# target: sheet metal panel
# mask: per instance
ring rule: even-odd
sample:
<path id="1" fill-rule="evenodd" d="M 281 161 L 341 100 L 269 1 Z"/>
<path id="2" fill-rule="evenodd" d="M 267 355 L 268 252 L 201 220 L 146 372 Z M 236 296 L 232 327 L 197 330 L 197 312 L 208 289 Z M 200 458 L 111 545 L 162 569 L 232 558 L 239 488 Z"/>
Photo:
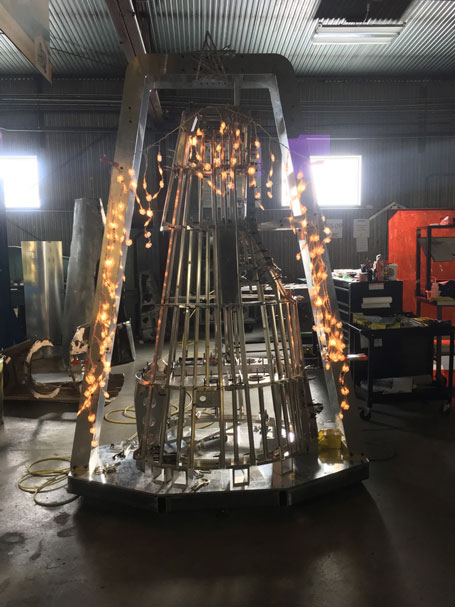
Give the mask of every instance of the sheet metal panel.
<path id="1" fill-rule="evenodd" d="M 62 335 L 63 283 L 63 267 L 61 242 L 51 241 L 40 242 L 34 241 L 22 242 L 22 258 L 24 282 L 24 292 L 27 335 L 28 339 L 48 338 L 56 345 L 61 343 Z"/>
<path id="2" fill-rule="evenodd" d="M 100 199 L 92 198 L 82 198 L 75 201 L 71 250 L 69 262 L 64 306 L 63 329 L 63 355 L 66 360 L 69 353 L 69 346 L 77 326 L 90 322 L 95 292 L 95 278 L 97 271 L 97 266 L 101 252 L 101 247 L 104 230 L 105 216 L 103 207 Z"/>

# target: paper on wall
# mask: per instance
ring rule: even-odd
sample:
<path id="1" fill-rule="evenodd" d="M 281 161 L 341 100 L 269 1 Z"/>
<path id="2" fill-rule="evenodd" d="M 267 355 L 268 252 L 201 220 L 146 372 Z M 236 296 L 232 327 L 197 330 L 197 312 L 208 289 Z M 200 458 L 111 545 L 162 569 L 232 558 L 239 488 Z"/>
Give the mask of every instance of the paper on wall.
<path id="1" fill-rule="evenodd" d="M 370 222 L 368 218 L 366 219 L 354 219 L 353 226 L 353 235 L 355 239 L 364 238 L 369 238 L 370 234 Z"/>
<path id="2" fill-rule="evenodd" d="M 335 218 L 327 218 L 326 221 L 327 226 L 331 229 L 332 233 L 331 237 L 334 239 L 338 238 L 342 238 L 343 232 L 343 219 Z"/>
<path id="3" fill-rule="evenodd" d="M 366 252 L 368 252 L 368 237 L 357 237 L 356 240 L 356 249 L 357 253 Z"/>

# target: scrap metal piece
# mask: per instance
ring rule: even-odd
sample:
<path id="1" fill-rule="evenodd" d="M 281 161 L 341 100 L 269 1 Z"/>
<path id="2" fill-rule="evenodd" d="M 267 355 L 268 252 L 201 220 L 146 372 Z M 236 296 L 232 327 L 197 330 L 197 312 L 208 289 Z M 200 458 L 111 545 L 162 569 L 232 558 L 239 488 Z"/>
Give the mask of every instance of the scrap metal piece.
<path id="1" fill-rule="evenodd" d="M 58 386 L 52 389 L 52 387 L 42 382 L 37 382 L 33 377 L 31 366 L 33 356 L 38 352 L 44 348 L 52 348 L 54 344 L 49 340 L 45 339 L 36 341 L 31 347 L 26 356 L 24 363 L 24 374 L 26 383 L 29 385 L 32 395 L 37 399 L 53 399 L 60 393 L 60 387 Z"/>
<path id="2" fill-rule="evenodd" d="M 6 400 L 32 400 L 53 399 L 59 394 L 60 388 L 54 384 L 49 386 L 41 382 L 37 382 L 33 377 L 31 369 L 32 359 L 36 354 L 44 348 L 53 348 L 53 343 L 46 339 L 42 340 L 28 340 L 1 351 L 4 358 L 4 391 Z M 45 362 L 49 366 L 49 359 Z"/>
<path id="3" fill-rule="evenodd" d="M 70 365 L 71 373 L 66 371 L 66 367 L 60 355 L 55 355 L 53 343 L 47 339 L 40 340 L 28 340 L 10 347 L 0 352 L 0 357 L 3 361 L 4 399 L 18 401 L 47 401 L 51 400 L 59 402 L 74 403 L 79 402 L 83 373 L 83 367 L 79 366 L 80 376 L 75 375 L 75 365 Z M 107 388 L 109 395 L 109 402 L 117 396 L 123 386 L 124 374 L 111 374 Z M 33 373 L 32 365 L 38 354 L 46 352 L 45 356 L 39 357 L 40 374 L 48 378 L 53 374 L 57 374 L 57 381 L 38 381 Z M 85 346 L 80 346 L 81 353 Z"/>

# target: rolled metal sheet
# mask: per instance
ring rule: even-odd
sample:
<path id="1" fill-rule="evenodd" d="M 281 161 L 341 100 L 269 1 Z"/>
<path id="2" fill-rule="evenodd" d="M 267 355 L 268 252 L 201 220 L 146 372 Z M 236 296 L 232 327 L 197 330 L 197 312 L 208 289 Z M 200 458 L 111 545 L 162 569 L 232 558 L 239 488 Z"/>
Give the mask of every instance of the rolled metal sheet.
<path id="1" fill-rule="evenodd" d="M 63 276 L 62 242 L 58 241 L 27 241 L 21 243 L 24 281 L 24 292 L 27 338 L 32 339 L 49 338 L 55 346 L 62 343 L 62 316 L 64 287 Z"/>

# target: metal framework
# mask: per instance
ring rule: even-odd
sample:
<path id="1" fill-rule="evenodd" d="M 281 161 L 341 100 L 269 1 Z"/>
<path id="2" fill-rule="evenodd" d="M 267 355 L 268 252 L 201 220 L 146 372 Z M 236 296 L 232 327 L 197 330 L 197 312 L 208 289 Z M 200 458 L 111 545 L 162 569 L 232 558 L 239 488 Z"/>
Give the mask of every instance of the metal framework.
<path id="1" fill-rule="evenodd" d="M 256 204 L 261 194 L 257 178 L 260 142 L 255 137 L 253 121 L 235 110 L 213 108 L 183 117 L 162 220 L 162 228 L 171 231 L 154 358 L 142 375 L 136 399 L 136 415 L 140 446 L 135 459 L 150 462 L 151 466 L 170 467 L 178 470 L 226 468 L 266 464 L 317 449 L 317 432 L 305 370 L 296 301 L 282 285 L 279 270 L 261 243 L 256 224 Z M 249 351 L 245 334 L 245 316 L 257 318 L 261 327 L 260 346 Z M 169 347 L 165 343 L 168 323 L 170 328 Z"/>
<path id="2" fill-rule="evenodd" d="M 139 459 L 146 457 L 154 443 L 159 446 L 158 464 L 163 467 L 168 424 L 162 422 L 170 417 L 171 389 L 177 390 L 177 419 L 175 425 L 175 456 L 172 464 L 178 469 L 181 464 L 192 470 L 203 464 L 195 456 L 197 406 L 208 401 L 196 402 L 200 396 L 207 396 L 210 385 L 210 346 L 205 345 L 201 365 L 197 364 L 200 354 L 193 349 L 193 364 L 188 366 L 189 318 L 194 313 L 200 328 L 206 313 L 224 314 L 225 335 L 215 334 L 215 352 L 211 362 L 218 367 L 217 382 L 230 382 L 230 390 L 218 391 L 230 395 L 230 418 L 222 401 L 212 403 L 218 425 L 219 455 L 216 464 L 218 468 L 250 466 L 264 468 L 275 459 L 268 451 L 267 439 L 258 450 L 252 435 L 253 408 L 251 398 L 252 375 L 268 375 L 274 411 L 275 436 L 280 455 L 277 459 L 308 451 L 310 459 L 300 462 L 306 472 L 295 481 L 274 481 L 272 469 L 260 489 L 296 490 L 304 483 L 327 477 L 327 472 L 317 462 L 317 454 L 311 452 L 311 430 L 307 420 L 302 426 L 302 410 L 309 416 L 310 399 L 304 377 L 293 304 L 286 297 L 252 230 L 219 229 L 215 226 L 210 230 L 202 228 L 204 191 L 196 195 L 198 230 L 174 229 L 185 225 L 192 185 L 186 183 L 187 204 L 173 205 L 174 223 L 171 238 L 180 241 L 179 254 L 191 256 L 192 277 L 181 283 L 181 261 L 168 265 L 168 272 L 176 268 L 176 279 L 166 275 L 162 313 L 173 315 L 170 360 L 175 363 L 177 352 L 172 350 L 177 340 L 177 328 L 183 310 L 183 331 L 179 372 L 188 378 L 192 400 L 190 449 L 183 455 L 181 444 L 186 415 L 188 387 L 181 380 L 172 387 L 168 373 L 164 393 L 158 399 L 149 392 L 161 384 L 157 376 L 141 377 L 148 393 L 145 400 L 161 411 L 158 434 L 149 433 L 154 407 L 145 406 Z M 116 166 L 112 171 L 106 229 L 103 244 L 89 347 L 89 366 L 84 382 L 74 441 L 69 489 L 84 495 L 88 485 L 95 483 L 93 473 L 106 449 L 98 447 L 104 403 L 104 386 L 110 369 L 111 341 L 114 332 L 127 245 L 135 198 L 135 179 L 139 172 L 150 91 L 166 88 L 225 88 L 230 84 L 238 95 L 239 88 L 260 88 L 269 90 L 282 156 L 282 174 L 289 193 L 294 223 L 309 225 L 304 235 L 297 231 L 308 288 L 314 290 L 312 252 L 307 243 L 324 229 L 309 187 L 299 196 L 299 205 L 293 202 L 299 185 L 294 175 L 285 120 L 293 135 L 297 136 L 295 104 L 296 81 L 291 66 L 284 58 L 276 55 L 245 55 L 233 57 L 229 64 L 229 82 L 212 77 L 195 80 L 192 73 L 197 55 L 143 55 L 130 62 L 127 72 L 115 154 Z M 238 282 L 225 289 L 218 270 L 226 260 L 220 258 L 220 241 L 224 239 L 223 251 L 240 251 L 236 264 L 253 262 L 257 275 L 250 280 L 256 287 L 255 302 L 266 315 L 270 305 L 275 311 L 264 324 L 271 333 L 264 341 L 277 352 L 267 352 L 258 372 L 242 350 L 243 310 L 246 304 Z M 342 361 L 335 358 L 324 367 L 328 396 L 326 415 L 332 427 L 342 434 L 350 452 L 356 452 L 360 458 L 344 457 L 332 472 L 346 475 L 347 482 L 366 478 L 369 466 L 362 456 L 356 411 L 341 420 L 339 412 L 350 386 L 349 374 L 340 384 Z M 226 421 L 238 428 L 245 419 L 246 450 L 234 441 L 230 455 L 224 450 Z M 322 248 L 320 257 L 326 270 L 325 287 L 334 323 L 339 319 L 327 253 Z M 182 167 L 188 150 L 188 135 L 182 129 L 176 157 Z M 123 485 L 138 488 L 137 475 L 126 462 Z M 234 222 L 247 221 L 234 203 L 223 211 Z M 274 294 L 268 302 L 263 292 L 259 271 L 267 275 Z M 187 177 L 174 171 L 169 191 L 182 188 Z M 265 422 L 266 416 L 261 414 L 261 379 L 256 379 L 258 423 Z M 216 206 L 216 187 L 211 189 L 209 208 L 213 220 L 222 211 Z M 205 283 L 201 280 L 202 268 L 208 269 L 207 254 L 215 257 L 213 280 L 205 270 Z M 321 351 L 325 352 L 329 346 L 323 331 L 318 331 Z M 221 350 L 222 337 L 229 346 L 230 356 Z M 301 411 L 291 419 L 298 408 L 298 394 L 303 395 Z M 320 313 L 315 298 L 311 298 L 315 317 Z M 219 478 L 218 490 L 226 490 L 225 480 Z M 155 355 L 159 357 L 164 343 L 158 343 Z M 171 209 L 168 201 L 164 214 L 164 223 Z M 292 446 L 288 440 L 292 433 L 298 439 Z M 227 294 L 234 285 L 235 302 Z M 173 282 L 178 291 L 172 294 L 169 285 Z M 280 437 L 282 424 L 285 429 L 283 442 Z M 268 431 L 262 426 L 261 433 L 264 439 Z M 153 494 L 158 490 L 149 486 L 147 490 Z M 178 250 L 170 246 L 171 257 Z M 241 407 L 233 403 L 242 397 Z M 264 66 L 268 66 L 269 73 L 263 74 Z M 241 385 L 236 385 L 239 377 L 243 378 Z"/>

